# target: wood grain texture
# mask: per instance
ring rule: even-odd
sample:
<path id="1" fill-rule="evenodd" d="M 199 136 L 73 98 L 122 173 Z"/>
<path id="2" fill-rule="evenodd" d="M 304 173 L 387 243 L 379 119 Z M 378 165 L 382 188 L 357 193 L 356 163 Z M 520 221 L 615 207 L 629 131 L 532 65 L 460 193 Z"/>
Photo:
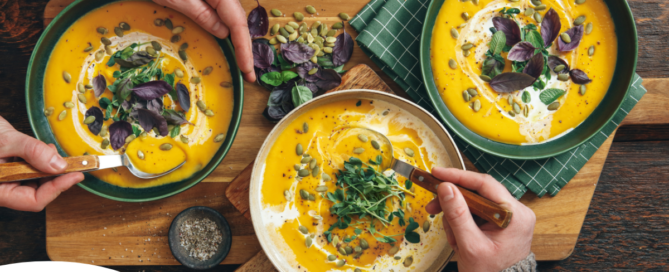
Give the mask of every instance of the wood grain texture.
<path id="1" fill-rule="evenodd" d="M 271 272 L 278 271 L 274 266 L 267 256 L 263 250 L 259 252 L 247 262 L 240 266 L 235 272 Z"/>
<path id="2" fill-rule="evenodd" d="M 29 179 L 34 179 L 53 176 L 52 174 L 42 172 L 24 161 L 16 162 L 1 164 L 0 167 L 0 183 L 7 182 L 28 180 Z M 99 161 L 97 156 L 91 155 L 86 156 L 68 157 L 64 158 L 67 165 L 62 174 L 74 172 L 90 171 L 99 167 Z"/>

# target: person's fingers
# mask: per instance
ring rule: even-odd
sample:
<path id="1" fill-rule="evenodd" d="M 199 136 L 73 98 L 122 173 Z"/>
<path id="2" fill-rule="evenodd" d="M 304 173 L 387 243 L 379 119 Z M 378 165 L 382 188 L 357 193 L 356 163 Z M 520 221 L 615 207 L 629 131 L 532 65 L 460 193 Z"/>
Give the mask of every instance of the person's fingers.
<path id="1" fill-rule="evenodd" d="M 22 186 L 26 186 L 34 189 L 38 188 L 39 185 L 37 181 L 33 180 L 29 180 L 31 181 L 26 181 L 22 182 Z"/>
<path id="2" fill-rule="evenodd" d="M 451 247 L 452 248 L 457 251 L 459 250 L 457 244 L 455 237 L 452 230 L 445 217 L 442 217 L 443 224 L 445 233 L 446 233 L 448 242 Z"/>
<path id="3" fill-rule="evenodd" d="M 517 201 L 508 191 L 504 186 L 489 175 L 483 174 L 452 168 L 433 167 L 432 174 L 440 180 L 457 184 L 463 187 L 477 192 L 482 196 L 491 200 L 499 204 L 509 203 L 509 204 L 517 202 Z"/>
<path id="4" fill-rule="evenodd" d="M 7 157 L 16 156 L 20 157 L 37 169 L 43 172 L 54 174 L 60 173 L 66 168 L 67 164 L 65 160 L 58 154 L 56 150 L 50 147 L 44 143 L 36 139 L 14 130 L 7 132 L 0 132 L 0 157 Z"/>
<path id="5" fill-rule="evenodd" d="M 83 173 L 78 172 L 68 173 L 68 174 L 57 177 L 51 181 L 45 182 L 36 190 L 35 195 L 35 203 L 36 207 L 42 209 L 51 202 L 64 191 L 68 189 L 75 184 L 81 182 L 84 178 Z"/>
<path id="6" fill-rule="evenodd" d="M 438 198 L 435 198 L 427 204 L 425 208 L 428 213 L 431 214 L 437 214 L 441 212 L 442 212 L 440 204 Z"/>
<path id="7" fill-rule="evenodd" d="M 225 25 L 229 28 L 231 37 L 235 50 L 238 65 L 244 77 L 247 82 L 255 82 L 255 75 L 251 41 L 245 10 L 242 7 L 238 0 L 207 0 L 208 3 L 214 8 Z"/>
<path id="8" fill-rule="evenodd" d="M 458 188 L 451 183 L 445 182 L 439 185 L 437 189 L 440 205 L 443 212 L 443 217 L 447 222 L 449 227 L 452 231 L 456 242 L 460 248 L 469 246 L 474 247 L 484 246 L 489 240 L 481 231 L 475 223 L 464 198 Z"/>
<path id="9" fill-rule="evenodd" d="M 169 7 L 184 14 L 193 20 L 193 21 L 212 34 L 217 37 L 223 39 L 227 37 L 229 33 L 229 29 L 225 26 L 214 9 L 204 1 L 200 0 L 154 0 L 157 4 Z"/>

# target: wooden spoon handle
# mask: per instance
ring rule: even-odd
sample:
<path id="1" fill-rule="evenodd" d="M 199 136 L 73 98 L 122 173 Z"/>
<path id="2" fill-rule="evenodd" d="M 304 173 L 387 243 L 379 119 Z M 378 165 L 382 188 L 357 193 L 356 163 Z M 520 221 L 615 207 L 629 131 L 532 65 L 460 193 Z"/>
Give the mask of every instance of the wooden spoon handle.
<path id="1" fill-rule="evenodd" d="M 471 212 L 476 215 L 489 222 L 492 222 L 502 228 L 506 228 L 510 222 L 512 217 L 512 212 L 484 197 L 460 186 L 456 185 L 460 190 Z M 437 192 L 436 188 L 442 181 L 433 176 L 432 174 L 421 169 L 416 168 L 411 174 L 409 178 L 412 182 L 436 194 Z"/>
<path id="2" fill-rule="evenodd" d="M 10 163 L 0 164 L 0 183 L 26 180 L 52 176 L 56 176 L 53 174 L 45 173 L 38 170 L 26 162 L 14 162 Z M 65 157 L 64 159 L 68 164 L 65 170 L 62 174 L 73 172 L 79 172 L 97 169 L 99 165 L 98 157 L 94 155 L 85 155 L 87 156 L 69 157 Z"/>

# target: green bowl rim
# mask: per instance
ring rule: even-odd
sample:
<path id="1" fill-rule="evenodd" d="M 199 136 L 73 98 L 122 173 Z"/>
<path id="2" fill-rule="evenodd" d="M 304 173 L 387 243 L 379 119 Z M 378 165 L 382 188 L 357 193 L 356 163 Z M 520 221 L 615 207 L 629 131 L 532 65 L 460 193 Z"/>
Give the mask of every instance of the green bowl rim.
<path id="1" fill-rule="evenodd" d="M 504 158 L 510 159 L 529 160 L 543 159 L 553 157 L 564 153 L 587 142 L 606 126 L 613 118 L 615 113 L 609 116 L 606 122 L 603 122 L 599 128 L 593 133 L 579 142 L 568 147 L 561 151 L 557 151 L 549 154 L 539 155 L 519 156 L 500 153 L 483 147 L 468 138 L 451 124 L 443 111 L 444 107 L 449 114 L 450 110 L 444 105 L 441 96 L 437 94 L 435 89 L 430 88 L 428 82 L 435 82 L 432 77 L 427 78 L 427 70 L 431 70 L 430 52 L 431 48 L 425 52 L 425 43 L 431 43 L 431 38 L 429 41 L 425 38 L 428 31 L 432 32 L 435 24 L 427 24 L 427 19 L 430 15 L 430 11 L 436 7 L 438 1 L 431 1 L 427 9 L 421 33 L 420 48 L 420 56 L 421 74 L 430 100 L 434 107 L 440 118 L 457 136 L 468 144 L 483 152 Z M 630 21 L 626 21 L 631 27 L 634 34 L 633 53 L 634 58 L 632 69 L 633 73 L 630 76 L 629 84 L 625 92 L 625 96 L 616 107 L 620 108 L 628 95 L 629 91 L 629 87 L 632 83 L 633 74 L 636 70 L 638 59 L 638 34 L 634 20 L 633 14 L 627 1 L 620 0 L 624 2 L 625 10 L 629 16 Z M 591 114 L 581 124 L 577 125 L 574 129 L 590 118 Z M 536 146 L 551 142 L 550 141 L 531 146 Z M 600 103 L 593 112 L 594 113 L 602 104 Z M 448 0 L 443 0 L 442 5 Z M 562 136 L 567 136 L 570 132 Z M 442 101 L 442 104 L 437 103 Z M 465 126 L 465 129 L 470 129 Z M 478 134 L 472 131 L 473 134 Z M 493 141 L 502 144 L 504 143 Z"/>
<path id="2" fill-rule="evenodd" d="M 231 137 L 227 138 L 233 139 L 227 144 L 220 147 L 225 149 L 219 158 L 213 158 L 208 164 L 214 163 L 218 166 L 226 156 L 232 146 L 240 125 L 243 109 L 243 101 L 244 85 L 241 70 L 237 68 L 237 75 L 232 77 L 237 77 L 239 81 L 240 104 L 241 104 L 238 114 L 233 113 L 228 133 Z M 112 196 L 95 190 L 81 183 L 76 184 L 80 187 L 91 193 L 112 200 L 124 202 L 145 202 L 157 200 L 169 197 L 177 194 L 189 189 L 202 181 L 217 168 L 213 166 L 210 170 L 206 171 L 201 179 L 169 193 L 154 197 L 137 199 L 131 199 Z M 30 75 L 37 50 L 33 50 L 29 62 L 27 69 L 25 89 L 26 106 L 30 125 L 33 132 L 37 131 L 33 118 L 30 104 L 28 102 L 29 97 Z M 39 48 L 41 45 L 46 34 L 52 29 L 53 23 L 57 21 L 72 8 L 85 0 L 75 0 L 61 11 L 47 26 L 43 31 L 34 47 L 32 48 Z M 231 50 L 232 60 L 226 57 L 228 63 L 237 63 L 234 46 L 233 47 L 229 37 L 222 40 L 225 44 Z M 42 141 L 36 133 L 36 139 Z M 214 36 L 216 40 L 220 39 Z"/>

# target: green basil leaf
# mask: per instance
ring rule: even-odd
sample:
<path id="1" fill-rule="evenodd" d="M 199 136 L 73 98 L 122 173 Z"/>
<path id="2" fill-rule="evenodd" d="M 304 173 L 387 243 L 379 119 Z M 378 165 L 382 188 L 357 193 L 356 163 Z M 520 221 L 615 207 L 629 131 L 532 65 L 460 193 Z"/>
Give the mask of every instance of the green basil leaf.
<path id="1" fill-rule="evenodd" d="M 173 101 L 177 101 L 178 99 L 176 91 L 174 87 L 175 85 L 175 74 L 173 73 L 169 74 L 165 74 L 163 77 L 163 80 L 171 86 L 171 90 L 168 93 L 168 94 L 172 100 Z"/>
<path id="2" fill-rule="evenodd" d="M 99 102 L 100 108 L 106 109 L 111 103 L 110 99 L 106 97 L 101 97 L 103 98 L 100 98 Z"/>
<path id="3" fill-rule="evenodd" d="M 292 79 L 298 76 L 298 74 L 292 71 L 288 70 L 289 71 L 282 71 L 281 73 L 282 79 L 284 83 L 287 82 Z"/>
<path id="4" fill-rule="evenodd" d="M 141 130 L 138 126 L 133 124 L 132 127 L 133 135 L 134 133 L 135 137 L 138 137 L 141 133 L 142 131 Z"/>
<path id="5" fill-rule="evenodd" d="M 275 87 L 281 85 L 283 82 L 282 74 L 279 72 L 270 72 L 262 75 L 261 78 L 262 81 L 267 84 Z"/>
<path id="6" fill-rule="evenodd" d="M 540 95 L 540 101 L 546 105 L 549 105 L 560 97 L 565 93 L 565 91 L 561 89 L 552 88 L 544 90 Z"/>
<path id="7" fill-rule="evenodd" d="M 489 45 L 490 50 L 491 50 L 493 55 L 500 54 L 504 48 L 506 43 L 506 37 L 504 33 L 505 32 L 499 31 L 492 36 L 492 39 Z"/>
<path id="8" fill-rule="evenodd" d="M 113 106 L 114 105 L 110 104 L 106 107 L 105 117 L 104 118 L 105 121 L 109 120 L 109 119 L 112 115 Z"/>
<path id="9" fill-rule="evenodd" d="M 292 96 L 292 100 L 295 107 L 297 107 L 305 103 L 313 98 L 313 94 L 309 88 L 304 86 L 297 86 L 293 87 L 291 92 Z"/>
<path id="10" fill-rule="evenodd" d="M 524 91 L 522 95 L 522 101 L 525 103 L 530 103 L 531 101 L 531 96 L 529 92 L 528 91 Z"/>
<path id="11" fill-rule="evenodd" d="M 538 31 L 534 30 L 530 30 L 525 36 L 525 41 L 529 42 L 536 48 L 542 50 L 544 47 L 544 43 L 543 39 Z"/>
<path id="12" fill-rule="evenodd" d="M 179 136 L 180 132 L 180 127 L 181 126 L 177 125 L 175 126 L 174 126 L 172 130 L 170 132 L 170 137 L 174 138 L 178 136 Z"/>

